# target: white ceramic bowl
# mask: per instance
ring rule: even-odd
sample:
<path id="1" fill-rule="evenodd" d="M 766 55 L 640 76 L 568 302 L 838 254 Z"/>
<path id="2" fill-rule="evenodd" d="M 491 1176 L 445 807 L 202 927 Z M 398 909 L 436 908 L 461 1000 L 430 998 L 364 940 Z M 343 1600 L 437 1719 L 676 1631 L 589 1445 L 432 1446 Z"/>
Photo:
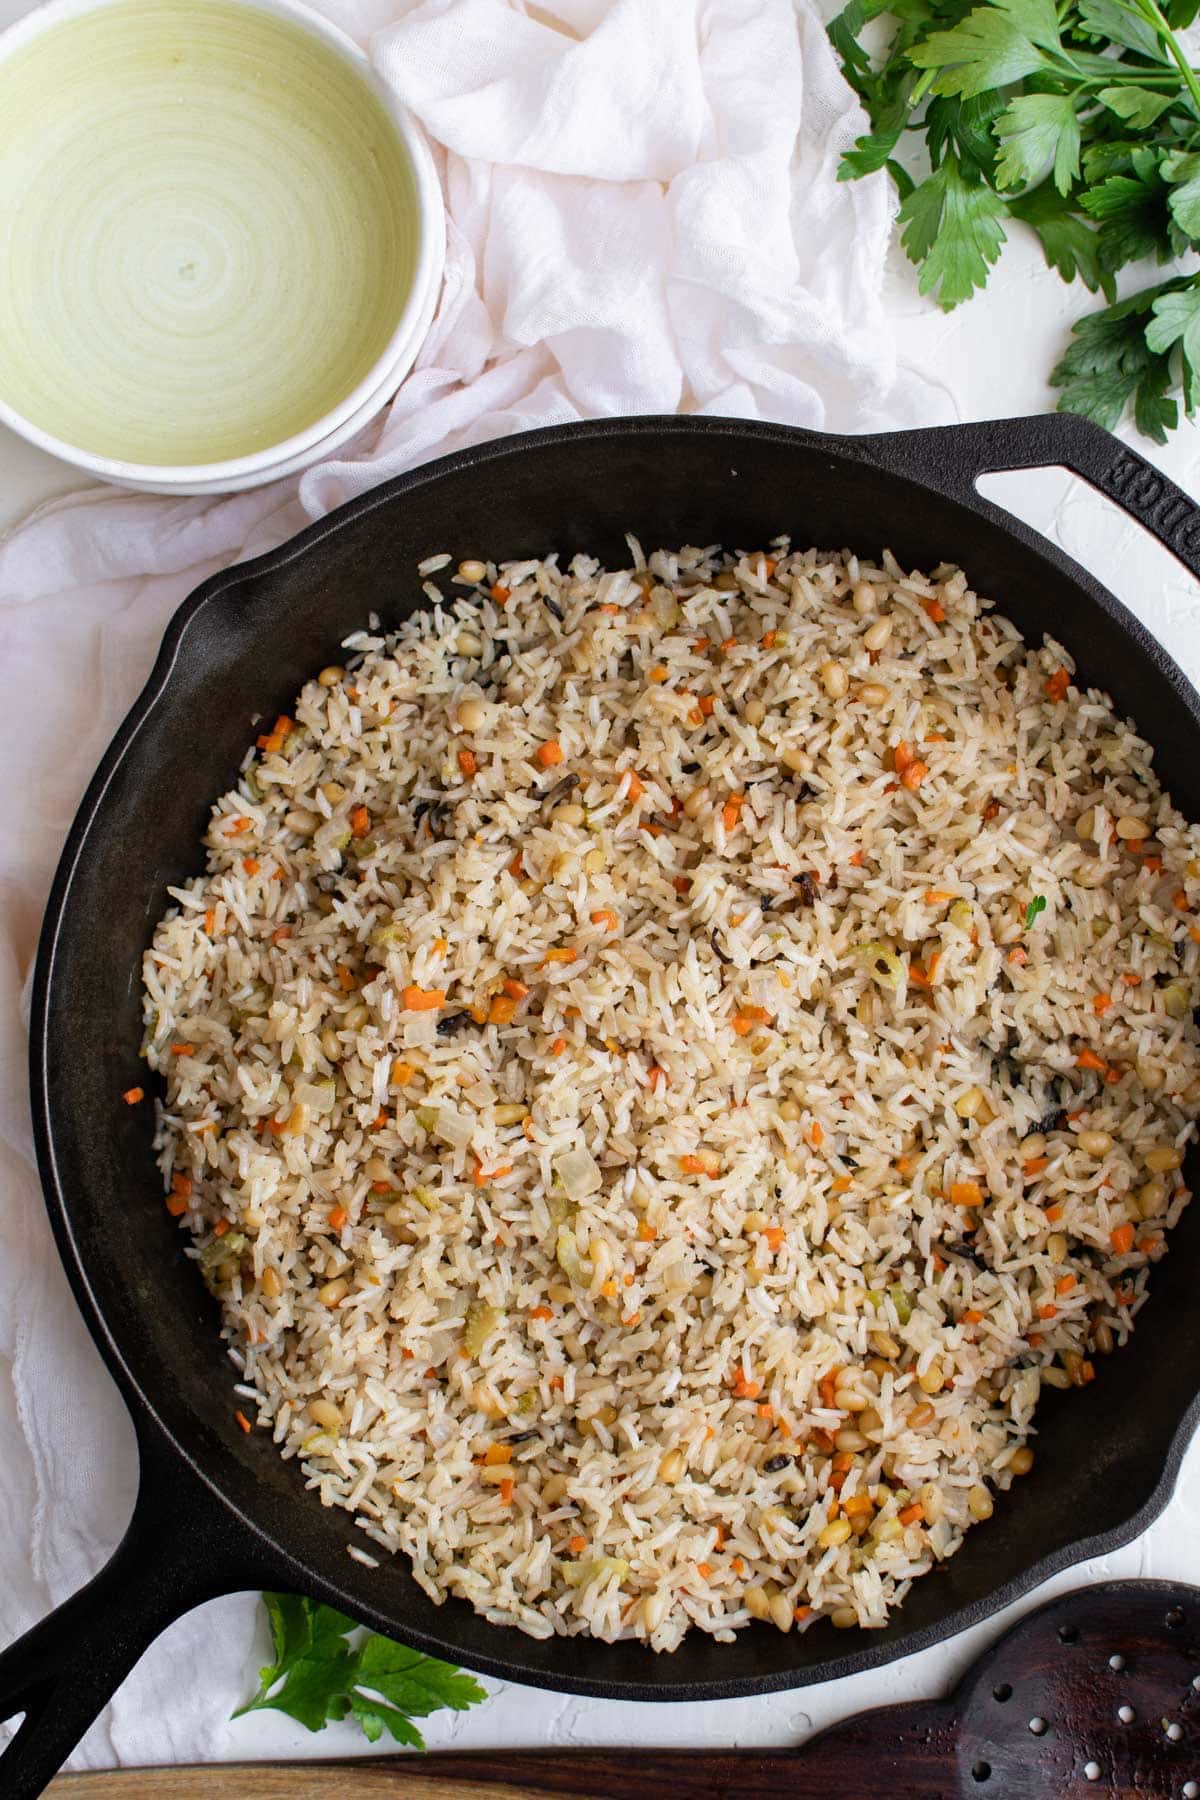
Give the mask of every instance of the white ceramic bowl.
<path id="1" fill-rule="evenodd" d="M 282 19 L 310 34 L 345 62 L 381 106 L 411 174 L 416 210 L 411 281 L 384 348 L 353 386 L 305 428 L 252 453 L 207 462 L 150 464 L 97 454 L 50 434 L 6 402 L 0 389 L 0 422 L 50 453 L 110 483 L 164 493 L 217 493 L 262 485 L 304 468 L 330 454 L 380 410 L 412 365 L 430 325 L 439 294 L 444 263 L 445 223 L 441 191 L 431 156 L 420 129 L 379 80 L 364 55 L 349 37 L 298 0 L 234 0 L 235 5 Z M 118 0 L 51 0 L 0 34 L 0 66 L 47 30 L 122 3 Z"/>

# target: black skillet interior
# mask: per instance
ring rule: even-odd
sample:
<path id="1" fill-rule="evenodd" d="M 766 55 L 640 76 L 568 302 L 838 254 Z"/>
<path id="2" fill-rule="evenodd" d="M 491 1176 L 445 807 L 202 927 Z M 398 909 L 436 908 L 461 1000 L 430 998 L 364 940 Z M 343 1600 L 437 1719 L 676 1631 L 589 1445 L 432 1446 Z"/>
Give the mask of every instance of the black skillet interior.
<path id="1" fill-rule="evenodd" d="M 404 476 L 314 527 L 288 548 L 210 581 L 178 615 L 148 688 L 103 764 L 70 837 L 47 915 L 38 973 L 33 1040 L 35 1110 L 44 1186 L 64 1260 L 89 1321 L 138 1421 L 145 1486 L 117 1578 L 108 1571 L 69 1619 L 72 1653 L 102 1630 L 110 1654 L 81 1711 L 98 1704 L 166 1620 L 208 1594 L 253 1585 L 291 1586 L 323 1597 L 379 1628 L 479 1670 L 554 1688 L 645 1700 L 716 1698 L 847 1674 L 919 1648 L 976 1620 L 1057 1567 L 1130 1538 L 1166 1500 L 1200 1391 L 1199 1206 L 1184 1218 L 1130 1350 L 1106 1362 L 1091 1388 L 1047 1399 L 1036 1466 L 949 1564 L 918 1584 L 886 1631 L 852 1636 L 822 1623 L 801 1636 L 755 1627 L 723 1647 L 694 1632 L 673 1656 L 581 1639 L 540 1641 L 487 1623 L 460 1601 L 434 1608 L 399 1559 L 370 1572 L 345 1554 L 358 1536 L 346 1514 L 321 1510 L 263 1433 L 241 1434 L 216 1315 L 164 1211 L 149 1142 L 149 1108 L 122 1106 L 119 1095 L 139 1077 L 139 963 L 170 884 L 195 873 L 210 801 L 230 784 L 259 717 L 285 709 L 300 685 L 372 611 L 391 626 L 423 602 L 414 564 L 433 551 L 510 558 L 556 548 L 623 560 L 627 528 L 648 545 L 717 541 L 751 548 L 786 530 L 799 542 L 893 551 L 910 566 L 957 559 L 1036 642 L 1049 629 L 1074 651 L 1088 680 L 1109 689 L 1159 747 L 1159 766 L 1184 812 L 1200 817 L 1200 702 L 1173 664 L 1116 602 L 1056 550 L 974 495 L 973 479 L 986 469 L 1068 463 L 1133 511 L 1199 574 L 1197 515 L 1185 497 L 1104 434 L 1078 420 L 1051 418 L 848 441 L 729 421 L 639 420 L 573 427 L 507 441 Z M 60 1683 L 68 1622 L 56 1615 L 0 1660 L 0 1717 L 28 1706 L 23 1781 L 46 1762 L 29 1737 Z M 58 1755 L 87 1721 L 59 1708 Z"/>

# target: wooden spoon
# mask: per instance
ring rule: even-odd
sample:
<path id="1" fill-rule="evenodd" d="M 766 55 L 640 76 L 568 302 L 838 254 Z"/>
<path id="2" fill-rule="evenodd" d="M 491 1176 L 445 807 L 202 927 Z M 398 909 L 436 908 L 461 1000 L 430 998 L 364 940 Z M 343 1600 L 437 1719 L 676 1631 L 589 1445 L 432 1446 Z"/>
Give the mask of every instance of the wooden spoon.
<path id="1" fill-rule="evenodd" d="M 869 1710 L 820 1732 L 799 1749 L 692 1751 L 653 1748 L 412 1753 L 320 1762 L 170 1767 L 60 1776 L 48 1790 L 60 1800 L 360 1800 L 531 1800 L 564 1795 L 586 1800 L 861 1800 L 867 1795 L 899 1800 L 1099 1800 L 1200 1800 L 1200 1587 L 1130 1580 L 1091 1587 L 1063 1596 L 1026 1615 L 978 1659 L 947 1699 Z"/>

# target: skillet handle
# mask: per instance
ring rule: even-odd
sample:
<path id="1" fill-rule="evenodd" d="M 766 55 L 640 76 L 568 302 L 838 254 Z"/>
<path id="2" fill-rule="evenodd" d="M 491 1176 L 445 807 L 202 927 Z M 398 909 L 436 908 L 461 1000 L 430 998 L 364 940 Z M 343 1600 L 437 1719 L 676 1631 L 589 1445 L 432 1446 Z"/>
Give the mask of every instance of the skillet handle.
<path id="1" fill-rule="evenodd" d="M 191 1608 L 225 1593 L 271 1585 L 271 1577 L 242 1527 L 177 1459 L 171 1462 L 140 1434 L 140 1484 L 132 1520 L 113 1557 L 90 1583 L 0 1653 L 0 1722 L 25 1714 L 13 1740 L 0 1755 L 0 1792 L 6 1800 L 36 1800 L 156 1636 Z"/>
<path id="2" fill-rule="evenodd" d="M 980 506 L 974 485 L 982 474 L 1032 467 L 1063 465 L 1089 483 L 1155 536 L 1191 574 L 1200 579 L 1200 508 L 1186 493 L 1128 445 L 1080 415 L 1060 413 L 884 434 L 865 440 L 869 453 L 887 466 L 949 496 Z"/>

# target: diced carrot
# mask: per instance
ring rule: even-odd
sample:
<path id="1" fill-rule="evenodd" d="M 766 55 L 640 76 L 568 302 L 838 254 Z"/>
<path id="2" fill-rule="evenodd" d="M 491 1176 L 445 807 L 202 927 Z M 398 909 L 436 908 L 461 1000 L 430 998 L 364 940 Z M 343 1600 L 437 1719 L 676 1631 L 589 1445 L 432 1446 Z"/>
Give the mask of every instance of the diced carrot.
<path id="1" fill-rule="evenodd" d="M 905 770 L 901 777 L 901 783 L 908 791 L 915 791 L 921 784 L 929 771 L 928 765 L 920 760 L 914 760 Z"/>
<path id="2" fill-rule="evenodd" d="M 938 965 L 940 961 L 941 953 L 936 951 L 930 956 L 928 970 L 919 961 L 913 960 L 909 966 L 909 980 L 914 986 L 931 990 L 935 984 Z"/>
<path id="3" fill-rule="evenodd" d="M 237 1410 L 234 1415 L 237 1422 L 243 1432 L 249 1434 L 252 1429 L 251 1423 L 241 1411 Z"/>
<path id="4" fill-rule="evenodd" d="M 342 963 L 337 965 L 337 973 L 339 984 L 344 992 L 348 993 L 354 991 L 359 984 L 355 972 L 346 964 Z"/>
<path id="5" fill-rule="evenodd" d="M 926 598 L 920 601 L 922 609 L 934 624 L 944 622 L 946 616 L 944 608 L 939 600 Z"/>
<path id="6" fill-rule="evenodd" d="M 1102 1017 L 1114 1004 L 1112 994 L 1105 992 L 1100 992 L 1093 997 L 1092 1004 L 1093 1010 L 1098 1017 Z"/>
<path id="7" fill-rule="evenodd" d="M 849 1191 L 852 1185 L 852 1181 L 849 1176 L 844 1174 L 836 1177 L 831 1185 L 831 1191 L 836 1194 L 841 1194 Z"/>
<path id="8" fill-rule="evenodd" d="M 736 1397 L 756 1400 L 761 1392 L 761 1383 L 754 1379 L 750 1379 L 746 1377 L 743 1370 L 739 1367 L 736 1372 L 731 1383 L 733 1392 Z"/>
<path id="9" fill-rule="evenodd" d="M 488 1446 L 483 1458 L 484 1466 L 495 1466 L 511 1462 L 512 1451 L 510 1444 L 494 1442 Z"/>
<path id="10" fill-rule="evenodd" d="M 189 1056 L 194 1054 L 195 1049 L 194 1045 L 186 1043 L 175 1043 L 170 1046 L 170 1053 L 175 1056 Z"/>
<path id="11" fill-rule="evenodd" d="M 849 860 L 851 866 L 856 867 L 862 867 L 864 860 L 863 850 L 859 849 L 853 853 Z"/>
<path id="12" fill-rule="evenodd" d="M 446 994 L 444 990 L 436 989 L 426 990 L 414 985 L 404 987 L 402 994 L 402 1003 L 405 1010 L 412 1011 L 438 1010 L 445 1004 Z"/>
<path id="13" fill-rule="evenodd" d="M 1061 1296 L 1067 1294 L 1076 1285 L 1077 1277 L 1072 1273 L 1066 1273 L 1055 1282 L 1055 1294 Z"/>
<path id="14" fill-rule="evenodd" d="M 1037 1316 L 1043 1320 L 1050 1320 L 1056 1318 L 1058 1310 L 1053 1304 L 1043 1304 L 1037 1308 Z"/>
<path id="15" fill-rule="evenodd" d="M 646 1079 L 647 1085 L 652 1091 L 656 1091 L 659 1087 L 669 1086 L 669 1079 L 665 1070 L 661 1066 L 655 1065 L 648 1070 Z"/>
<path id="16" fill-rule="evenodd" d="M 848 1517 L 852 1518 L 874 1510 L 874 1503 L 867 1494 L 858 1493 L 846 1499 L 842 1504 L 842 1510 Z"/>
<path id="17" fill-rule="evenodd" d="M 745 797 L 743 793 L 730 793 L 723 805 L 721 815 L 723 828 L 726 833 L 730 833 L 736 828 Z"/>
<path id="18" fill-rule="evenodd" d="M 347 1224 L 349 1214 L 343 1206 L 339 1205 L 330 1210 L 329 1216 L 329 1224 L 332 1230 L 339 1231 Z"/>
<path id="19" fill-rule="evenodd" d="M 1143 860 L 1143 868 L 1146 872 L 1154 874 L 1162 873 L 1163 861 L 1160 855 L 1146 855 Z"/>
<path id="20" fill-rule="evenodd" d="M 984 1316 L 983 1312 L 975 1308 L 965 1310 L 962 1316 L 964 1322 L 974 1325 L 982 1322 Z"/>
<path id="21" fill-rule="evenodd" d="M 698 698 L 697 709 L 703 718 L 709 718 L 715 709 L 715 697 L 711 695 L 703 695 Z"/>
<path id="22" fill-rule="evenodd" d="M 1077 1067 L 1102 1072 L 1106 1070 L 1107 1066 L 1101 1058 L 1090 1048 L 1086 1048 L 1077 1054 L 1075 1061 Z"/>
<path id="23" fill-rule="evenodd" d="M 402 1087 L 408 1085 L 413 1079 L 415 1071 L 411 1064 L 401 1059 L 395 1059 L 392 1065 L 390 1076 L 391 1084 Z"/>
<path id="24" fill-rule="evenodd" d="M 1070 686 L 1070 672 L 1064 667 L 1060 667 L 1045 681 L 1045 691 L 1049 699 L 1054 702 L 1060 702 L 1065 699 Z"/>
<path id="25" fill-rule="evenodd" d="M 352 836 L 359 840 L 367 836 L 370 828 L 370 815 L 366 806 L 360 804 L 353 808 L 350 817 Z"/>
<path id="26" fill-rule="evenodd" d="M 507 872 L 516 879 L 520 879 L 524 875 L 523 853 L 518 851 L 507 866 Z"/>
<path id="27" fill-rule="evenodd" d="M 774 1407 L 769 1403 L 764 1402 L 756 1406 L 756 1415 L 767 1420 L 772 1420 L 774 1416 Z"/>
<path id="28" fill-rule="evenodd" d="M 502 1165 L 490 1170 L 484 1170 L 481 1164 L 477 1159 L 474 1166 L 472 1176 L 474 1186 L 482 1188 L 497 1180 L 503 1178 L 512 1172 L 512 1164 Z"/>
<path id="29" fill-rule="evenodd" d="M 211 908 L 206 910 L 204 917 L 204 929 L 207 935 L 212 936 L 216 935 L 216 908 Z"/>
<path id="30" fill-rule="evenodd" d="M 696 1155 L 689 1154 L 678 1157 L 679 1166 L 682 1172 L 688 1174 L 704 1174 L 707 1170 L 707 1164 L 705 1159 Z"/>
<path id="31" fill-rule="evenodd" d="M 555 1057 L 559 1056 L 566 1050 L 566 1039 L 560 1036 L 553 1041 L 551 1048 L 551 1054 Z"/>
<path id="32" fill-rule="evenodd" d="M 128 1105 L 132 1106 L 138 1104 L 145 1096 L 144 1088 L 135 1086 L 123 1091 L 122 1100 Z"/>
<path id="33" fill-rule="evenodd" d="M 967 1180 L 951 1183 L 950 1198 L 953 1205 L 965 1207 L 981 1206 L 984 1201 L 983 1190 L 977 1182 Z"/>
<path id="34" fill-rule="evenodd" d="M 464 777 L 470 781 L 478 772 L 478 764 L 477 759 L 473 751 L 469 749 L 462 749 L 457 752 L 457 760 L 459 768 Z"/>
<path id="35" fill-rule="evenodd" d="M 548 768 L 559 765 L 564 759 L 564 752 L 560 744 L 555 740 L 547 740 L 538 747 L 535 754 L 537 762 L 544 768 Z"/>
<path id="36" fill-rule="evenodd" d="M 1045 1215 L 1048 1221 L 1053 1223 L 1057 1222 L 1062 1218 L 1064 1209 L 1061 1204 L 1053 1204 L 1045 1208 Z"/>
<path id="37" fill-rule="evenodd" d="M 1125 1222 L 1110 1232 L 1110 1241 L 1114 1252 L 1118 1255 L 1127 1254 L 1133 1246 L 1135 1232 L 1132 1223 Z"/>
<path id="38" fill-rule="evenodd" d="M 773 1253 L 778 1251 L 782 1246 L 785 1240 L 785 1230 L 780 1227 L 768 1227 L 763 1230 L 763 1235 L 769 1247 Z"/>
<path id="39" fill-rule="evenodd" d="M 643 1220 L 639 1223 L 636 1235 L 638 1240 L 642 1242 L 653 1242 L 656 1237 L 656 1229 L 647 1221 Z"/>
<path id="40" fill-rule="evenodd" d="M 218 1239 L 222 1238 L 230 1231 L 230 1221 L 223 1217 L 218 1219 L 214 1227 L 214 1236 Z"/>
<path id="41" fill-rule="evenodd" d="M 1032 1179 L 1044 1171 L 1049 1163 L 1049 1158 L 1045 1155 L 1027 1159 L 1024 1164 L 1024 1172 L 1027 1179 Z"/>
<path id="42" fill-rule="evenodd" d="M 1027 1333 L 1027 1342 L 1032 1347 L 1040 1347 L 1044 1342 L 1044 1334 L 1032 1332 Z"/>
<path id="43" fill-rule="evenodd" d="M 777 631 L 773 629 L 763 634 L 760 640 L 761 647 L 768 649 L 774 648 L 777 638 Z"/>
<path id="44" fill-rule="evenodd" d="M 590 917 L 592 923 L 601 926 L 608 931 L 616 931 L 619 927 L 618 915 L 610 909 L 599 909 L 591 913 Z"/>
<path id="45" fill-rule="evenodd" d="M 1186 912 L 1190 909 L 1187 895 L 1185 890 L 1181 889 L 1176 891 L 1172 897 L 1172 902 L 1175 909 L 1182 912 Z"/>
<path id="46" fill-rule="evenodd" d="M 905 740 L 901 740 L 893 747 L 892 760 L 892 766 L 897 774 L 901 774 L 916 760 L 911 747 Z"/>
<path id="47" fill-rule="evenodd" d="M 914 1502 L 901 1510 L 897 1515 L 898 1521 L 905 1527 L 918 1522 L 923 1522 L 924 1516 L 922 1505 L 918 1502 Z"/>
<path id="48" fill-rule="evenodd" d="M 512 1503 L 514 1493 L 515 1483 L 512 1478 L 505 1478 L 499 1484 L 499 1497 L 502 1504 L 507 1505 Z"/>
<path id="49" fill-rule="evenodd" d="M 517 1002 L 508 996 L 494 996 L 491 1001 L 487 1016 L 487 1022 L 499 1025 L 506 1025 L 511 1023 L 515 1015 Z"/>
<path id="50" fill-rule="evenodd" d="M 610 602 L 601 603 L 595 608 L 599 613 L 606 616 L 614 616 L 620 613 L 622 609 L 618 604 Z"/>
<path id="51" fill-rule="evenodd" d="M 244 871 L 248 876 L 252 876 L 258 873 L 261 865 L 257 859 L 251 856 L 248 856 L 242 859 L 242 866 Z"/>
<path id="52" fill-rule="evenodd" d="M 1006 959 L 1008 963 L 1017 966 L 1025 966 L 1028 961 L 1028 953 L 1022 946 L 1016 945 L 1008 953 Z"/>
<path id="53" fill-rule="evenodd" d="M 503 609 L 506 605 L 511 596 L 511 591 L 504 583 L 496 582 L 489 589 L 490 596 L 495 603 Z"/>
<path id="54" fill-rule="evenodd" d="M 628 775 L 628 782 L 626 790 L 626 800 L 629 805 L 635 805 L 645 792 L 645 786 L 641 778 L 635 770 L 623 772 Z"/>
<path id="55" fill-rule="evenodd" d="M 576 946 L 561 946 L 548 951 L 542 960 L 542 967 L 552 964 L 567 964 L 577 960 L 579 952 Z"/>
<path id="56" fill-rule="evenodd" d="M 930 889 L 924 893 L 924 903 L 934 905 L 941 904 L 955 898 L 954 892 L 937 889 Z"/>
<path id="57" fill-rule="evenodd" d="M 934 1252 L 931 1258 L 935 1272 L 939 1274 L 945 1272 L 948 1266 L 946 1260 L 942 1257 L 938 1253 Z"/>
<path id="58" fill-rule="evenodd" d="M 653 683 L 661 685 L 667 681 L 669 674 L 668 668 L 664 665 L 659 664 L 652 667 L 648 672 L 648 680 Z"/>
<path id="59" fill-rule="evenodd" d="M 749 1034 L 754 1028 L 754 1022 L 743 1013 L 736 1013 L 731 1020 L 732 1027 L 736 1035 L 743 1037 Z"/>
<path id="60" fill-rule="evenodd" d="M 997 800 L 993 800 L 986 805 L 981 814 L 982 821 L 989 822 L 993 820 L 999 815 L 1000 808 Z"/>

